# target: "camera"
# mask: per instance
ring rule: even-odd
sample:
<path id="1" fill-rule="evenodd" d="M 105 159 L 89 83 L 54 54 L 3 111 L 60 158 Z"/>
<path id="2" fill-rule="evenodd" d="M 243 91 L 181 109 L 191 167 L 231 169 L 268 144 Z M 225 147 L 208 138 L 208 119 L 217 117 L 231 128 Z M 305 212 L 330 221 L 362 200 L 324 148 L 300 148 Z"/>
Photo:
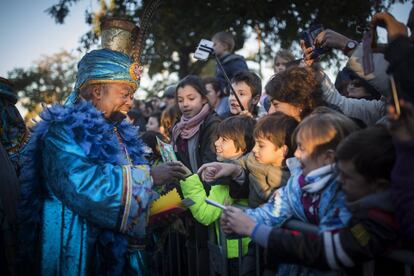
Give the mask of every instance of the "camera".
<path id="1" fill-rule="evenodd" d="M 194 54 L 194 58 L 198 60 L 207 60 L 209 56 L 213 51 L 214 53 L 214 47 L 213 49 L 214 44 L 213 42 L 205 39 L 202 39 L 199 44 Z"/>
<path id="2" fill-rule="evenodd" d="M 315 40 L 318 34 L 322 32 L 324 29 L 322 25 L 318 24 L 319 25 L 314 25 L 312 26 L 308 29 L 300 33 L 301 40 L 302 39 L 303 39 L 307 48 L 311 47 L 314 48 L 312 56 L 315 58 L 327 52 L 326 48 L 317 47 L 314 43 Z"/>

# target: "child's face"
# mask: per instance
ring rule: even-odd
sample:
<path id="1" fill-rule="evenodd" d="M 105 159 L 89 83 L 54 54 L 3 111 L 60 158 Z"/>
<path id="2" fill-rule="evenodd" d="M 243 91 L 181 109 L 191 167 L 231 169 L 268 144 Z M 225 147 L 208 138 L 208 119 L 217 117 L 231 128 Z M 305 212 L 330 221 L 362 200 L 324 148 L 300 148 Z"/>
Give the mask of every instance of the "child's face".
<path id="1" fill-rule="evenodd" d="M 339 174 L 339 181 L 342 189 L 348 202 L 353 202 L 375 192 L 375 185 L 367 182 L 364 176 L 357 172 L 354 165 L 352 161 L 345 161 L 339 160 L 337 163 L 337 167 Z"/>
<path id="2" fill-rule="evenodd" d="M 233 140 L 225 137 L 220 136 L 215 142 L 214 144 L 217 157 L 219 161 L 226 160 L 228 160 L 236 158 L 242 155 L 244 153 L 240 150 L 242 149 L 237 149 Z"/>
<path id="3" fill-rule="evenodd" d="M 213 46 L 215 54 L 220 57 L 221 56 L 227 52 L 228 52 L 226 44 L 222 43 L 222 42 L 215 38 L 212 39 L 212 40 L 214 44 Z"/>
<path id="4" fill-rule="evenodd" d="M 156 117 L 150 117 L 148 120 L 147 124 L 146 125 L 146 130 L 149 131 L 153 131 L 160 132 L 160 127 L 158 123 L 158 121 Z"/>
<path id="5" fill-rule="evenodd" d="M 244 110 L 249 110 L 250 106 L 253 104 L 255 99 L 252 98 L 252 93 L 251 89 L 246 83 L 242 81 L 243 82 L 232 83 L 233 88 L 237 94 L 244 108 Z M 238 115 L 241 111 L 241 109 L 233 93 L 230 93 L 229 99 L 230 113 L 234 115 Z"/>
<path id="6" fill-rule="evenodd" d="M 275 99 L 272 99 L 271 101 L 271 105 L 269 109 L 268 114 L 271 114 L 276 112 L 280 112 L 285 114 L 294 118 L 298 121 L 300 121 L 300 116 L 301 112 L 300 108 L 285 102 L 281 102 Z"/>
<path id="7" fill-rule="evenodd" d="M 274 68 L 275 74 L 282 72 L 286 70 L 286 65 L 288 62 L 287 60 L 278 56 L 275 61 Z"/>
<path id="8" fill-rule="evenodd" d="M 294 154 L 296 158 L 300 161 L 302 170 L 302 174 L 305 176 L 309 174 L 312 171 L 319 168 L 334 162 L 333 156 L 327 152 L 320 154 L 319 153 L 317 157 L 312 155 L 314 148 L 309 144 L 311 143 L 306 143 L 306 140 L 298 134 L 296 138 L 297 148 Z"/>
<path id="9" fill-rule="evenodd" d="M 219 93 L 215 91 L 212 84 L 210 83 L 209 83 L 205 85 L 205 87 L 208 93 L 207 92 L 207 97 L 210 103 L 213 107 L 216 107 L 218 104 L 220 100 Z"/>
<path id="10" fill-rule="evenodd" d="M 185 86 L 178 89 L 177 94 L 178 106 L 184 117 L 189 118 L 191 118 L 198 114 L 201 110 L 204 104 L 208 101 L 202 97 L 200 93 L 198 93 L 196 89 L 189 85 Z"/>
<path id="11" fill-rule="evenodd" d="M 284 159 L 285 158 L 286 146 L 280 148 L 276 146 L 269 140 L 264 138 L 258 137 L 256 138 L 255 139 L 255 145 L 252 151 L 254 154 L 256 161 L 262 164 L 268 164 L 276 166 L 281 166 Z"/>

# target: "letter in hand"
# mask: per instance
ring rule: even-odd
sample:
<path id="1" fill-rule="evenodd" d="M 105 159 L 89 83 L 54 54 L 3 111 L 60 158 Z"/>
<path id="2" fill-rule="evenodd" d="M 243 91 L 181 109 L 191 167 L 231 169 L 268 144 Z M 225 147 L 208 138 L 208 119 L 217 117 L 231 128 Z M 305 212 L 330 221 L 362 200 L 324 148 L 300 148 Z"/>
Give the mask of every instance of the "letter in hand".
<path id="1" fill-rule="evenodd" d="M 172 183 L 175 183 L 185 178 L 188 174 L 189 169 L 185 167 L 181 162 L 175 161 L 173 162 L 167 162 L 154 167 L 151 170 L 151 175 L 153 179 L 153 184 L 157 186 L 160 186 Z"/>
<path id="2" fill-rule="evenodd" d="M 251 235 L 256 224 L 254 220 L 246 214 L 241 209 L 231 206 L 227 206 L 222 215 L 220 221 L 222 229 L 225 233 L 235 233 L 240 235 L 249 236 Z"/>

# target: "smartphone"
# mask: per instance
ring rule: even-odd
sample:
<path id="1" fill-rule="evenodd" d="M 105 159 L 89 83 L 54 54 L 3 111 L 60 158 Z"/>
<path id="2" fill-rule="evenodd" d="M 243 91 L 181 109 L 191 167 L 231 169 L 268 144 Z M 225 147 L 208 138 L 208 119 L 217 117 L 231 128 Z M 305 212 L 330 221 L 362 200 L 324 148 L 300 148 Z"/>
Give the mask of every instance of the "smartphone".
<path id="1" fill-rule="evenodd" d="M 206 203 L 214 206 L 223 210 L 226 210 L 227 209 L 226 206 L 214 201 L 207 198 L 206 200 L 205 198 L 205 201 Z"/>
<path id="2" fill-rule="evenodd" d="M 313 25 L 308 29 L 307 29 L 300 33 L 300 37 L 303 41 L 304 40 L 306 48 L 312 47 L 314 48 L 313 53 L 313 58 L 316 58 L 326 53 L 327 49 L 325 48 L 321 48 L 314 44 L 314 42 L 319 33 L 323 32 L 325 30 L 324 29 L 323 25 L 319 24 L 315 25 Z"/>
<path id="3" fill-rule="evenodd" d="M 202 39 L 199 44 L 194 54 L 194 58 L 198 60 L 206 60 L 208 59 L 210 54 L 214 51 L 214 47 L 213 49 L 214 44 L 213 42 L 206 39 Z"/>

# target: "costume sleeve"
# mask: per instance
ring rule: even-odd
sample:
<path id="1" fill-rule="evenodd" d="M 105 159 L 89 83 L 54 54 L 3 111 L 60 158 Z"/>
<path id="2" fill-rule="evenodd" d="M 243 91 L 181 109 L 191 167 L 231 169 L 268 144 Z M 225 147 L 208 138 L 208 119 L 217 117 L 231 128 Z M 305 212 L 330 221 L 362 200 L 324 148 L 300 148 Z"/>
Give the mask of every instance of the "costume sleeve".
<path id="1" fill-rule="evenodd" d="M 286 186 L 283 186 L 274 192 L 274 193 L 270 198 L 268 202 L 255 209 L 245 209 L 246 214 L 253 218 L 257 223 L 263 224 L 271 226 L 280 226 L 288 219 L 292 216 L 292 210 L 289 204 L 287 196 L 287 191 Z"/>
<path id="2" fill-rule="evenodd" d="M 204 187 L 197 174 L 195 174 L 181 181 L 180 182 L 182 192 L 185 198 L 190 198 L 196 203 L 189 208 L 194 218 L 199 222 L 205 225 L 209 225 L 218 219 L 222 213 L 221 209 L 206 203 L 204 199 L 208 198 L 217 202 L 223 204 L 231 204 L 229 194 L 229 190 L 228 186 L 222 185 L 214 185 L 211 189 L 208 197 L 207 196 Z"/>
<path id="3" fill-rule="evenodd" d="M 156 195 L 151 189 L 152 184 L 149 167 L 145 165 L 135 166 L 121 166 L 90 160 L 85 154 L 82 148 L 77 144 L 63 127 L 51 126 L 45 138 L 43 155 L 44 173 L 47 179 L 48 189 L 65 205 L 75 213 L 84 218 L 89 222 L 100 227 L 122 232 L 131 236 L 141 236 L 145 234 L 148 206 Z"/>

